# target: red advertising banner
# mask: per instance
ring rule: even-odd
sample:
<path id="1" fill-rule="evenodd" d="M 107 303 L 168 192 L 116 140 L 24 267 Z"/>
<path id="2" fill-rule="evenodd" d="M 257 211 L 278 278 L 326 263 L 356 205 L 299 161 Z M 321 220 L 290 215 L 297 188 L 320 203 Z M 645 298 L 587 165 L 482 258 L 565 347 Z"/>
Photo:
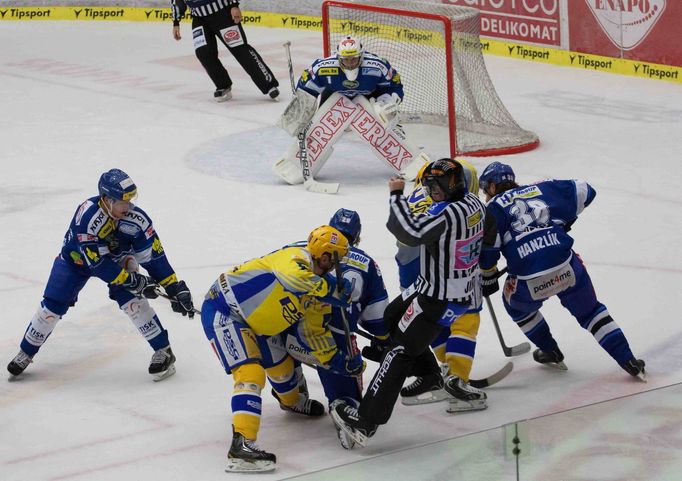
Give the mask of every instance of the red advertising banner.
<path id="1" fill-rule="evenodd" d="M 682 37 L 679 32 L 682 15 L 682 1 L 678 0 L 570 0 L 568 4 L 569 32 L 569 50 L 645 62 L 676 66 L 682 66 Z"/>
<path id="2" fill-rule="evenodd" d="M 481 12 L 481 35 L 494 38 L 538 44 L 557 47 L 561 45 L 560 12 L 560 0 L 442 0 L 443 3 L 478 8 Z"/>

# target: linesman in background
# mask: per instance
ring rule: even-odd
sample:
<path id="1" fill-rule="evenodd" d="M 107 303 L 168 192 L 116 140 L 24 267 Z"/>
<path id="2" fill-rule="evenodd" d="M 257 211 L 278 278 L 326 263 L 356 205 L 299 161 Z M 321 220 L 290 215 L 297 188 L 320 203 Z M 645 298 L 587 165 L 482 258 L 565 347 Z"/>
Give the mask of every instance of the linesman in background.
<path id="1" fill-rule="evenodd" d="M 263 94 L 267 94 L 270 98 L 275 99 L 279 96 L 278 83 L 272 72 L 260 55 L 248 42 L 243 28 L 241 24 L 242 16 L 238 0 L 171 0 L 172 7 L 173 35 L 175 40 L 181 40 L 180 21 L 189 6 L 192 19 L 192 35 L 196 56 L 215 85 L 214 98 L 220 103 L 232 98 L 232 80 L 219 58 L 216 37 L 225 45 Z"/>

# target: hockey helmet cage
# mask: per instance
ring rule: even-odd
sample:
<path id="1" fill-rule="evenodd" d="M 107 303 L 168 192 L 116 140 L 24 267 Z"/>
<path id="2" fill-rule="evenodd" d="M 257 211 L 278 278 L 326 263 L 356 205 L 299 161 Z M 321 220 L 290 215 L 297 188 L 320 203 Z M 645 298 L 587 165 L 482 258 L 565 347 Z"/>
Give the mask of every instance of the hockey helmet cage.
<path id="1" fill-rule="evenodd" d="M 428 165 L 424 172 L 423 179 L 423 184 L 428 190 L 430 196 L 434 186 L 438 185 L 443 192 L 447 200 L 452 201 L 456 201 L 462 199 L 467 191 L 463 169 L 462 165 L 457 161 L 447 158 L 442 158 Z"/>
<path id="2" fill-rule="evenodd" d="M 486 193 L 489 183 L 499 184 L 503 182 L 515 182 L 515 174 L 511 166 L 496 161 L 488 165 L 484 170 L 479 179 L 479 184 L 481 189 Z"/>
<path id="3" fill-rule="evenodd" d="M 364 50 L 362 43 L 357 39 L 351 36 L 347 36 L 339 42 L 337 49 L 337 58 L 340 66 L 349 81 L 356 81 L 359 72 L 359 68 L 362 61 Z"/>
<path id="4" fill-rule="evenodd" d="M 101 175 L 98 184 L 98 189 L 100 196 L 105 196 L 115 200 L 132 202 L 137 196 L 137 188 L 135 184 L 128 174 L 119 169 L 111 169 Z"/>
<path id="5" fill-rule="evenodd" d="M 338 230 L 328 225 L 322 225 L 311 232 L 308 237 L 307 248 L 313 258 L 317 259 L 321 258 L 323 254 L 327 253 L 333 258 L 335 252 L 340 259 L 347 255 L 349 247 L 349 243 L 346 237 Z"/>
<path id="6" fill-rule="evenodd" d="M 359 242 L 361 230 L 361 222 L 359 214 L 355 211 L 347 209 L 341 208 L 334 214 L 330 220 L 329 225 L 345 235 L 351 245 L 357 245 Z"/>

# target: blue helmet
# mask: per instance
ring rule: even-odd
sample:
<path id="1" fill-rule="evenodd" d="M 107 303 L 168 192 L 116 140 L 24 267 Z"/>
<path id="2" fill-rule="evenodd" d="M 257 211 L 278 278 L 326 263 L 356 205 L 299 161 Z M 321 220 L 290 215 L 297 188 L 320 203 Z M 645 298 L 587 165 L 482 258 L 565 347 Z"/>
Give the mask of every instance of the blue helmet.
<path id="1" fill-rule="evenodd" d="M 134 182 L 126 173 L 119 169 L 111 169 L 101 175 L 98 184 L 98 188 L 100 196 L 106 196 L 115 200 L 132 201 L 137 195 L 137 188 Z"/>
<path id="2" fill-rule="evenodd" d="M 480 188 L 484 191 L 486 191 L 490 182 L 497 184 L 504 182 L 515 182 L 515 174 L 511 166 L 498 162 L 493 162 L 485 168 L 479 179 Z"/>
<path id="3" fill-rule="evenodd" d="M 361 230 L 361 222 L 359 214 L 355 211 L 347 209 L 341 208 L 334 214 L 330 220 L 329 225 L 339 231 L 347 237 L 350 244 L 354 245 L 359 242 Z"/>

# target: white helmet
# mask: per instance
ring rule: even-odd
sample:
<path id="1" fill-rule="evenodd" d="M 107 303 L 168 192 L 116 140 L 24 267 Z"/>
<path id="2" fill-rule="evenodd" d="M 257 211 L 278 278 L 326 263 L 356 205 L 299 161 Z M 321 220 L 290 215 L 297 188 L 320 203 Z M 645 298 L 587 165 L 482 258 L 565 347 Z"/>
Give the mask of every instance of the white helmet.
<path id="1" fill-rule="evenodd" d="M 340 41 L 337 47 L 337 57 L 341 68 L 344 72 L 348 80 L 355 81 L 359 72 L 359 68 L 362 61 L 364 50 L 361 42 L 352 36 L 347 36 Z"/>

